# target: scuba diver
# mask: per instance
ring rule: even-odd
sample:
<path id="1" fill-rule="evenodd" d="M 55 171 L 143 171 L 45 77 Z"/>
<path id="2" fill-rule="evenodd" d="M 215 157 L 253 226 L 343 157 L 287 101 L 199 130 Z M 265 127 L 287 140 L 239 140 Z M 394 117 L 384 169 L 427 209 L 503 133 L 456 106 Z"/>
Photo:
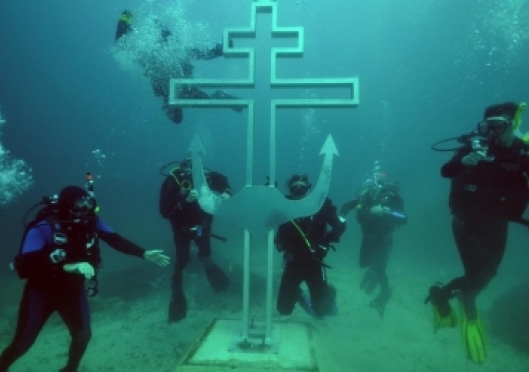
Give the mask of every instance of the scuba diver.
<path id="1" fill-rule="evenodd" d="M 160 34 L 158 40 L 149 44 L 150 51 L 137 57 L 137 62 L 144 68 L 144 75 L 150 79 L 152 88 L 155 95 L 163 99 L 162 109 L 173 123 L 180 124 L 183 119 L 182 108 L 169 104 L 170 92 L 170 79 L 187 79 L 192 78 L 194 69 L 193 62 L 197 60 L 209 60 L 223 56 L 223 45 L 218 43 L 212 48 L 205 50 L 197 48 L 187 48 L 181 57 L 182 46 L 167 28 L 155 20 L 155 24 Z M 178 99 L 236 99 L 238 98 L 219 90 L 210 95 L 193 85 L 185 85 L 178 88 L 177 95 Z M 127 35 L 133 31 L 139 32 L 132 27 L 133 14 L 125 9 L 121 14 L 116 27 L 115 42 L 121 48 L 127 49 Z M 237 112 L 242 112 L 242 106 L 233 106 L 232 109 Z M 174 51 L 168 62 L 164 57 Z M 228 46 L 232 47 L 231 39 Z"/>
<path id="2" fill-rule="evenodd" d="M 458 318 L 449 301 L 456 296 L 460 306 L 460 325 L 465 354 L 472 362 L 483 363 L 487 355 L 484 330 L 476 303 L 477 297 L 490 282 L 496 274 L 506 247 L 509 221 L 529 226 L 529 221 L 522 218 L 529 199 L 529 154 L 528 135 L 520 135 L 521 115 L 526 107 L 525 103 L 506 102 L 489 106 L 484 111 L 483 120 L 477 124 L 477 130 L 456 139 L 464 145 L 457 149 L 453 158 L 441 167 L 442 177 L 451 179 L 451 185 L 449 203 L 452 215 L 452 231 L 464 269 L 464 275 L 453 279 L 447 284 L 436 283 L 430 287 L 425 303 L 431 302 L 434 316 L 434 331 L 446 327 L 457 327 Z M 438 141 L 432 148 L 438 151 L 448 151 L 438 145 L 453 139 Z"/>
<path id="3" fill-rule="evenodd" d="M 344 204 L 341 208 L 339 214 L 344 217 L 355 208 L 357 212 L 357 220 L 361 227 L 362 233 L 359 262 L 359 267 L 367 268 L 359 287 L 370 296 L 379 285 L 380 291 L 377 297 L 368 304 L 377 311 L 382 319 L 386 305 L 391 296 L 391 290 L 386 272 L 393 245 L 393 235 L 396 229 L 407 222 L 407 218 L 403 211 L 403 201 L 399 193 L 399 184 L 384 181 L 377 160 L 374 166 L 372 177 L 367 179 L 358 197 Z"/>
<path id="4" fill-rule="evenodd" d="M 202 210 L 198 202 L 198 191 L 193 187 L 192 166 L 192 155 L 188 153 L 181 163 L 180 161 L 167 175 L 163 173 L 164 169 L 171 163 L 162 168 L 162 173 L 166 177 L 161 187 L 159 203 L 159 210 L 162 217 L 169 220 L 173 233 L 173 237 L 176 250 L 176 258 L 174 272 L 172 280 L 172 294 L 168 314 L 168 323 L 177 322 L 185 318 L 187 314 L 187 302 L 183 287 L 183 272 L 190 259 L 190 242 L 194 241 L 198 249 L 198 257 L 204 267 L 208 281 L 215 292 L 223 292 L 229 287 L 230 281 L 224 271 L 211 260 L 211 237 L 220 238 L 211 233 L 213 216 Z M 222 199 L 228 199 L 233 195 L 227 177 L 220 173 L 204 169 L 207 184 L 212 191 L 219 193 Z"/>
<path id="5" fill-rule="evenodd" d="M 60 372 L 73 372 L 77 370 L 91 337 L 90 315 L 87 297 L 97 295 L 97 273 L 101 258 L 99 244 L 99 238 L 116 250 L 125 254 L 143 258 L 162 267 L 169 265 L 169 258 L 159 250 L 145 250 L 112 230 L 97 214 L 98 207 L 92 190 L 88 191 L 78 186 L 68 186 L 62 189 L 58 197 L 44 198 L 44 202 L 36 205 L 28 212 L 26 216 L 39 205 L 45 205 L 36 215 L 35 219 L 26 226 L 19 252 L 14 261 L 14 266 L 20 278 L 26 279 L 18 316 L 18 322 L 13 340 L 0 355 L 0 372 L 6 372 L 13 363 L 29 350 L 52 313 L 57 311 L 68 328 L 71 338 L 67 364 Z"/>
<path id="6" fill-rule="evenodd" d="M 277 302 L 277 309 L 280 314 L 285 315 L 291 314 L 297 302 L 307 313 L 316 318 L 336 314 L 336 289 L 327 282 L 326 270 L 329 266 L 324 263 L 324 259 L 330 249 L 333 249 L 332 243 L 338 242 L 346 227 L 345 220 L 340 219 L 333 204 L 330 199 L 326 198 L 321 209 L 313 215 L 294 219 L 279 226 L 276 233 L 275 242 L 278 251 L 283 253 L 284 270 L 282 275 Z M 287 182 L 289 193 L 286 197 L 292 200 L 303 199 L 311 187 L 311 185 L 306 174 L 293 174 Z M 303 281 L 307 284 L 310 296 L 306 295 L 300 287 Z"/>

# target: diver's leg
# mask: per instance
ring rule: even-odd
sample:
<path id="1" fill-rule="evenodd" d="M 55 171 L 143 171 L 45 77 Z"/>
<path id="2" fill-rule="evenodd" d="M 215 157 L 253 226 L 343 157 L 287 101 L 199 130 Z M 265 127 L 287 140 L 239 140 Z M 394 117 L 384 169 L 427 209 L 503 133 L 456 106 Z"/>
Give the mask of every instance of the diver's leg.
<path id="1" fill-rule="evenodd" d="M 465 275 L 462 279 L 458 278 L 447 286 L 460 291 L 461 300 L 464 306 L 469 320 L 475 320 L 477 316 L 476 299 L 478 295 L 488 284 L 496 274 L 503 257 L 507 241 L 508 229 L 508 221 L 500 218 L 490 217 L 487 216 L 466 222 L 458 221 L 454 226 L 454 235 L 465 270 Z"/>
<path id="2" fill-rule="evenodd" d="M 376 238 L 373 233 L 363 230 L 362 240 L 359 255 L 359 266 L 362 268 L 367 268 L 362 279 L 360 283 L 360 289 L 364 291 L 368 295 L 372 294 L 375 289 L 379 283 L 378 277 L 371 267 L 376 253 Z"/>
<path id="3" fill-rule="evenodd" d="M 431 302 L 434 309 L 434 329 L 445 326 L 441 321 L 445 318 L 447 326 L 455 326 L 456 322 L 454 313 L 449 301 L 453 297 L 462 293 L 463 289 L 466 285 L 466 280 L 465 276 L 461 276 L 455 278 L 445 285 L 437 283 L 430 287 L 425 303 Z M 452 219 L 452 232 L 463 264 L 469 260 L 475 255 L 471 252 L 474 250 L 474 235 L 468 224 L 464 223 L 463 219 L 454 215 Z M 436 319 L 440 320 L 438 323 Z"/>
<path id="4" fill-rule="evenodd" d="M 335 288 L 328 284 L 325 268 L 318 262 L 309 265 L 305 279 L 310 293 L 312 308 L 316 316 L 321 317 L 332 314 L 335 308 L 336 292 Z"/>
<path id="5" fill-rule="evenodd" d="M 211 220 L 208 220 L 195 235 L 194 240 L 198 248 L 198 256 L 204 267 L 209 284 L 217 292 L 223 292 L 230 286 L 230 280 L 226 274 L 219 266 L 215 264 L 211 258 Z"/>
<path id="6" fill-rule="evenodd" d="M 180 124 L 182 122 L 183 118 L 183 112 L 181 107 L 174 106 L 170 106 L 166 104 L 162 108 L 165 112 L 167 116 L 172 122 L 176 124 Z"/>
<path id="7" fill-rule="evenodd" d="M 280 284 L 277 301 L 277 310 L 282 315 L 290 315 L 299 299 L 300 289 L 300 285 L 303 279 L 303 267 L 302 263 L 293 261 L 290 257 L 284 259 L 284 265 L 285 265 Z"/>
<path id="8" fill-rule="evenodd" d="M 375 252 L 373 248 L 372 249 L 373 243 L 373 237 L 368 233 L 363 233 L 362 240 L 359 253 L 359 268 L 365 268 L 369 267 L 372 263 L 373 257 Z"/>
<path id="9" fill-rule="evenodd" d="M 78 289 L 69 296 L 61 299 L 58 305 L 58 312 L 68 328 L 71 338 L 67 366 L 60 370 L 63 372 L 76 372 L 81 360 L 84 355 L 91 337 L 90 312 L 86 292 L 84 285 L 80 285 Z"/>
<path id="10" fill-rule="evenodd" d="M 370 304 L 370 306 L 377 310 L 381 318 L 384 315 L 385 307 L 391 296 L 391 292 L 389 284 L 389 280 L 386 271 L 388 264 L 392 245 L 391 236 L 386 236 L 382 241 L 380 246 L 376 248 L 376 253 L 373 258 L 373 262 L 371 268 L 377 278 L 380 287 L 380 291 L 378 295 Z"/>
<path id="11" fill-rule="evenodd" d="M 183 114 L 182 107 L 174 105 L 169 105 L 169 91 L 167 87 L 169 86 L 169 81 L 165 79 L 159 80 L 153 80 L 152 85 L 155 95 L 163 97 L 164 105 L 163 103 L 162 109 L 166 114 L 170 121 L 176 124 L 180 124 L 183 119 Z"/>
<path id="12" fill-rule="evenodd" d="M 183 288 L 183 272 L 190 259 L 190 243 L 192 236 L 190 232 L 188 231 L 176 221 L 171 221 L 171 225 L 173 230 L 173 237 L 176 249 L 176 255 L 174 271 L 172 279 L 172 296 L 169 309 L 168 322 L 176 322 L 186 317 L 187 313 L 187 302 Z"/>
<path id="13" fill-rule="evenodd" d="M 487 357 L 487 346 L 484 328 L 480 318 L 476 303 L 477 296 L 487 285 L 495 275 L 503 257 L 507 240 L 508 230 L 508 221 L 500 217 L 480 214 L 472 217 L 455 226 L 454 233 L 458 247 L 461 247 L 460 252 L 465 270 L 465 276 L 459 283 L 460 292 L 458 294 L 460 306 L 461 326 L 461 332 L 465 355 L 471 360 L 477 363 L 482 363 Z"/>
<path id="14" fill-rule="evenodd" d="M 214 92 L 211 96 L 197 87 L 195 86 L 187 86 L 182 88 L 179 92 L 179 98 L 186 99 L 217 99 L 234 100 L 238 99 L 238 97 L 230 95 L 222 91 L 218 90 Z M 240 106 L 229 107 L 235 111 L 240 112 L 244 109 Z"/>
<path id="15" fill-rule="evenodd" d="M 219 90 L 216 90 L 211 96 L 211 98 L 215 99 L 234 100 L 240 99 L 238 97 L 231 95 Z M 231 109 L 237 112 L 241 112 L 243 111 L 243 107 L 241 106 L 232 106 Z"/>
<path id="16" fill-rule="evenodd" d="M 17 325 L 13 340 L 9 346 L 4 350 L 0 356 L 0 372 L 5 372 L 14 362 L 28 351 L 35 341 L 42 328 L 53 311 L 52 303 L 48 300 L 46 295 L 42 290 L 31 288 L 31 284 L 26 283 L 19 309 Z"/>
<path id="17" fill-rule="evenodd" d="M 165 112 L 167 116 L 173 123 L 178 124 L 182 123 L 183 117 L 183 111 L 181 107 L 173 105 L 169 105 L 168 100 L 168 96 L 164 96 L 164 104 L 162 108 Z M 191 86 L 189 87 L 185 87 L 180 89 L 178 95 L 178 99 L 208 99 L 210 98 L 206 93 L 195 87 Z"/>
<path id="18" fill-rule="evenodd" d="M 190 232 L 176 221 L 171 221 L 171 225 L 173 230 L 173 238 L 176 250 L 176 256 L 172 284 L 173 293 L 183 291 L 183 272 L 190 260 L 190 243 L 192 236 Z"/>
<path id="19" fill-rule="evenodd" d="M 205 92 L 199 89 L 198 87 L 194 86 L 187 86 L 182 88 L 181 88 L 179 92 L 179 98 L 184 99 L 208 99 L 212 98 Z"/>

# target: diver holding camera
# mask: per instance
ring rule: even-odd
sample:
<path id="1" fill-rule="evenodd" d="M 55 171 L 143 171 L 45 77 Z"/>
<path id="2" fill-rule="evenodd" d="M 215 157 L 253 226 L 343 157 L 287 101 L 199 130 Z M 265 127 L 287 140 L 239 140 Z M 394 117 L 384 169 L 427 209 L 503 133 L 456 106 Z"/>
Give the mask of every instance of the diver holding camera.
<path id="1" fill-rule="evenodd" d="M 430 287 L 428 296 L 425 302 L 431 302 L 434 315 L 434 331 L 446 327 L 456 327 L 459 321 L 466 357 L 477 363 L 482 363 L 487 355 L 483 325 L 480 319 L 476 303 L 477 297 L 490 282 L 496 274 L 506 249 L 509 222 L 516 222 L 529 227 L 529 221 L 522 218 L 529 200 L 529 135 L 522 135 L 519 130 L 521 123 L 521 116 L 526 107 L 526 103 L 508 102 L 489 106 L 485 109 L 483 119 L 474 131 L 456 139 L 464 145 L 456 150 L 455 156 L 440 168 L 442 177 L 451 179 L 451 186 L 449 203 L 452 214 L 452 231 L 464 268 L 464 275 L 455 278 L 446 285 L 436 283 Z M 449 301 L 453 297 L 458 297 L 461 313 L 459 320 Z M 434 150 L 444 151 L 437 146 L 450 140 L 443 140 L 431 146 Z"/>

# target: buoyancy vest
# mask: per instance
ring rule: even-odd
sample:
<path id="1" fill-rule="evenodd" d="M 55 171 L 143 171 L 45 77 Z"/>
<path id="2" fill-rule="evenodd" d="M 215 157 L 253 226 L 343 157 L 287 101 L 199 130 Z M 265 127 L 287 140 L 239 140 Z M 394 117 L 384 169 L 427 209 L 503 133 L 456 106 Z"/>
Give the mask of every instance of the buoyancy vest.
<path id="1" fill-rule="evenodd" d="M 450 207 L 455 214 L 460 216 L 467 213 L 473 213 L 484 216 L 489 215 L 511 219 L 515 219 L 521 217 L 529 201 L 529 190 L 527 176 L 529 160 L 529 146 L 517 140 L 508 154 L 501 155 L 491 162 L 481 161 L 474 167 L 466 167 L 462 173 L 452 179 L 450 198 Z"/>
<path id="2" fill-rule="evenodd" d="M 62 266 L 67 263 L 82 262 L 89 262 L 93 267 L 97 269 L 101 262 L 101 258 L 96 225 L 98 217 L 94 215 L 86 224 L 78 225 L 59 220 L 56 214 L 47 215 L 43 212 L 41 216 L 33 221 L 27 226 L 23 236 L 18 255 L 15 257 L 14 266 L 19 276 L 24 279 L 37 277 L 42 279 L 62 273 Z M 24 243 L 28 232 L 45 224 L 49 225 L 51 231 L 51 235 L 46 237 L 46 244 L 36 252 L 22 253 Z"/>

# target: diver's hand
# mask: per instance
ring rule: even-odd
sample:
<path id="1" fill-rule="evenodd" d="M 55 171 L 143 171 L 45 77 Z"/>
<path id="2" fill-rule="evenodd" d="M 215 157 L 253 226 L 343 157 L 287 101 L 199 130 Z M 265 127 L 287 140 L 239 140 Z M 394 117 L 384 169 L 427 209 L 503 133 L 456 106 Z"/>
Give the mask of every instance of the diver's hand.
<path id="1" fill-rule="evenodd" d="M 466 166 L 473 166 L 477 165 L 478 162 L 482 160 L 486 157 L 486 154 L 482 151 L 473 151 L 461 159 L 461 163 Z"/>
<path id="2" fill-rule="evenodd" d="M 191 189 L 187 197 L 186 198 L 186 202 L 191 203 L 195 201 L 198 197 L 198 191 L 195 189 Z"/>
<path id="3" fill-rule="evenodd" d="M 162 250 L 146 250 L 143 255 L 143 258 L 161 267 L 165 267 L 169 265 L 170 261 L 170 257 L 166 256 L 163 252 Z"/>
<path id="4" fill-rule="evenodd" d="M 63 266 L 63 270 L 69 273 L 75 273 L 79 274 L 84 275 L 85 279 L 90 279 L 95 275 L 95 271 L 92 265 L 86 262 L 80 262 L 78 263 L 66 264 Z"/>
<path id="5" fill-rule="evenodd" d="M 384 214 L 390 212 L 390 209 L 387 207 L 382 207 L 381 205 L 377 205 L 372 207 L 371 206 L 370 213 L 379 216 Z"/>
<path id="6" fill-rule="evenodd" d="M 231 198 L 231 195 L 225 192 L 221 194 L 220 197 L 221 199 L 226 200 Z"/>

